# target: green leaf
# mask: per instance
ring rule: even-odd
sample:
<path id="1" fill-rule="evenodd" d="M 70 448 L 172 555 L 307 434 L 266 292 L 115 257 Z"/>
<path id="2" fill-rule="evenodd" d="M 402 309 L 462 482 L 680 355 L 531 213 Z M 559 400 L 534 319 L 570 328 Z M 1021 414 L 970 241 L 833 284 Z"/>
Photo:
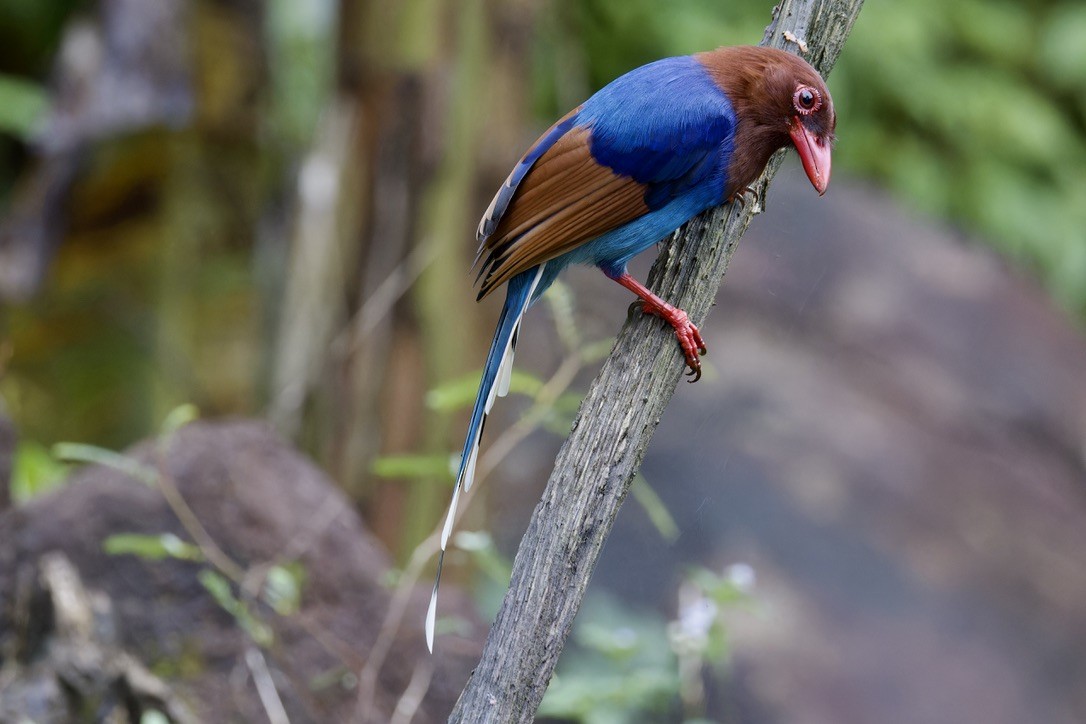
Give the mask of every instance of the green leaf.
<path id="1" fill-rule="evenodd" d="M 229 580 L 217 572 L 210 569 L 203 569 L 198 574 L 198 580 L 222 608 L 232 615 L 237 623 L 250 637 L 256 644 L 262 647 L 270 646 L 274 638 L 271 629 L 254 615 L 246 603 L 235 597 Z"/>
<path id="2" fill-rule="evenodd" d="M 210 569 L 204 569 L 199 572 L 198 579 L 221 607 L 232 613 L 239 603 L 233 595 L 229 581 L 224 576 Z"/>
<path id="3" fill-rule="evenodd" d="M 131 533 L 122 533 L 109 536 L 103 543 L 103 550 L 110 555 L 133 555 L 146 560 L 161 560 L 169 558 L 192 561 L 204 561 L 204 556 L 197 546 L 183 541 L 173 534 L 148 535 Z"/>
<path id="4" fill-rule="evenodd" d="M 469 374 L 450 380 L 432 388 L 426 395 L 425 401 L 428 408 L 435 411 L 444 412 L 459 410 L 472 404 L 479 387 L 481 372 L 476 371 Z"/>
<path id="5" fill-rule="evenodd" d="M 0 73 L 0 132 L 10 133 L 23 139 L 30 139 L 44 115 L 48 105 L 46 91 L 39 85 L 24 79 Z"/>
<path id="6" fill-rule="evenodd" d="M 190 403 L 186 403 L 175 408 L 168 413 L 161 426 L 161 435 L 167 435 L 172 434 L 181 428 L 199 418 L 199 409 L 194 405 Z"/>
<path id="7" fill-rule="evenodd" d="M 24 503 L 63 485 L 68 471 L 68 466 L 62 463 L 43 446 L 33 442 L 20 442 L 16 447 L 10 486 L 12 497 L 18 503 Z"/>
<path id="8" fill-rule="evenodd" d="M 449 455 L 440 454 L 438 455 L 417 455 L 385 456 L 377 458 L 373 463 L 371 469 L 374 474 L 380 477 L 389 478 L 425 479 L 429 478 L 442 479 L 451 479 L 453 475 Z"/>
<path id="9" fill-rule="evenodd" d="M 263 600 L 280 615 L 290 615 L 296 613 L 300 607 L 301 592 L 304 578 L 304 569 L 300 563 L 294 562 L 286 565 L 276 565 L 269 569 L 267 575 L 263 592 Z"/>
<path id="10" fill-rule="evenodd" d="M 150 486 L 156 486 L 158 482 L 158 473 L 155 469 L 127 456 L 110 450 L 87 444 L 62 442 L 53 446 L 53 454 L 57 459 L 69 462 L 100 464 L 120 471 Z"/>
<path id="11" fill-rule="evenodd" d="M 439 385 L 428 392 L 426 396 L 426 406 L 435 411 L 446 412 L 468 408 L 473 404 L 479 388 L 482 371 L 476 371 Z M 542 388 L 544 383 L 541 379 L 529 373 L 514 369 L 511 377 L 510 392 L 534 398 Z"/>
<path id="12" fill-rule="evenodd" d="M 687 573 L 687 579 L 694 583 L 704 592 L 706 596 L 714 600 L 722 609 L 728 606 L 750 601 L 750 590 L 753 585 L 753 578 L 748 572 L 752 569 L 743 564 L 728 567 L 723 575 L 700 566 L 694 566 Z"/>

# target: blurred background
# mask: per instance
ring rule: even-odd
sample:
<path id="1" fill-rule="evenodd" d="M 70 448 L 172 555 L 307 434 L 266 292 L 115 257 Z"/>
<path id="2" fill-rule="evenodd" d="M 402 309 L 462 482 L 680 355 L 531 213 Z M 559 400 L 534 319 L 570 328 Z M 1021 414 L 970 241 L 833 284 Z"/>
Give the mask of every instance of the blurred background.
<path id="1" fill-rule="evenodd" d="M 417 680 L 418 632 L 382 651 L 387 610 L 407 606 L 404 630 L 422 619 L 392 592 L 431 575 L 418 546 L 431 533 L 449 498 L 449 458 L 458 447 L 500 301 L 475 304 L 469 272 L 476 222 L 512 163 L 550 122 L 623 71 L 660 57 L 761 40 L 771 1 L 498 0 L 0 0 L 0 398 L 5 476 L 0 527 L 19 543 L 1 557 L 12 570 L 44 551 L 40 540 L 98 552 L 99 538 L 132 529 L 122 516 L 85 531 L 32 536 L 71 492 L 73 465 L 172 431 L 170 419 L 261 418 L 276 434 L 205 429 L 189 441 L 227 456 L 254 446 L 291 446 L 313 461 L 379 559 L 372 629 L 338 665 L 353 675 L 314 685 L 315 671 L 299 671 L 286 687 L 282 650 L 252 631 L 213 582 L 197 589 L 241 636 L 240 652 L 264 650 L 290 720 L 320 720 L 371 707 L 375 720 L 439 720 L 455 698 L 507 581 L 509 561 L 582 394 L 620 325 L 630 299 L 593 270 L 576 270 L 530 314 L 512 395 L 488 428 L 483 484 L 460 529 L 492 532 L 459 536 L 446 576 L 467 591 L 441 629 L 464 661 Z M 917 722 L 1086 720 L 1086 96 L 1086 7 L 1072 0 L 916 2 L 866 6 L 829 81 L 839 116 L 833 187 L 818 200 L 792 159 L 738 251 L 708 326 L 712 365 L 701 384 L 682 387 L 661 424 L 544 707 L 547 716 L 568 721 Z M 258 665 L 221 710 L 277 719 L 260 693 Z M 221 582 L 260 617 L 286 616 L 239 575 Z M 139 570 L 186 560 L 140 538 Z M 198 692 L 199 672 L 145 660 L 163 678 Z M 303 610 L 315 595 L 317 557 L 294 580 Z M 182 525 L 191 577 L 209 549 Z M 225 551 L 250 566 L 273 557 L 239 542 Z M 402 678 L 366 673 L 368 660 L 401 661 Z M 89 587 L 110 590 L 108 564 L 94 574 L 73 556 Z M 354 697 L 371 675 L 388 685 L 387 699 Z M 77 508 L 94 520 L 103 503 L 92 495 Z M 158 659 L 179 661 L 174 644 L 155 644 Z M 226 494 L 207 510 L 244 504 Z M 169 516 L 146 536 L 177 525 Z"/>

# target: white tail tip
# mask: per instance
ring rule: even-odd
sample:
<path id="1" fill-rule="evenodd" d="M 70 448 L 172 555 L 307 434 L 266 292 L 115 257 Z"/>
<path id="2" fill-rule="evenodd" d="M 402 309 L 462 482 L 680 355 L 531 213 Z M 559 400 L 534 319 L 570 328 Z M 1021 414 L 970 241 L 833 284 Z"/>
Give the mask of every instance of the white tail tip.
<path id="1" fill-rule="evenodd" d="M 425 635 L 427 647 L 430 654 L 433 654 L 436 616 L 437 590 L 436 582 L 433 590 L 428 609 L 425 622 Z"/>
<path id="2" fill-rule="evenodd" d="M 449 538 L 451 534 L 460 493 L 462 487 L 459 480 L 454 488 L 453 495 L 450 504 L 445 523 L 443 527 L 441 539 L 441 549 L 443 553 L 446 548 Z"/>
<path id="3" fill-rule="evenodd" d="M 514 355 L 513 338 L 511 337 L 510 342 L 505 351 L 498 373 L 496 383 L 496 396 L 504 398 L 508 395 L 511 385 L 511 379 L 513 367 Z M 513 334 L 516 335 L 516 327 L 514 327 Z"/>
<path id="4" fill-rule="evenodd" d="M 469 490 L 473 484 L 478 457 L 480 449 L 478 439 L 475 444 L 470 455 L 468 463 L 466 467 L 462 481 L 465 492 Z"/>

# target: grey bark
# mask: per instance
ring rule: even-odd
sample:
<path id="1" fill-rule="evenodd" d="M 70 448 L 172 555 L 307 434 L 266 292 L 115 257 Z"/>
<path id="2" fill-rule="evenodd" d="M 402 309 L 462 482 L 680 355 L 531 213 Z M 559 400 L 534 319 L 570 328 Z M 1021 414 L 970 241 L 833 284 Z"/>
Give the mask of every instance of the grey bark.
<path id="1" fill-rule="evenodd" d="M 531 722 L 543 697 L 604 544 L 653 433 L 685 367 L 671 330 L 652 317 L 634 315 L 624 326 L 613 350 L 588 392 L 517 552 L 509 588 L 489 634 L 481 659 L 449 719 L 454 722 Z M 687 311 L 696 324 L 703 322 L 738 241 L 755 214 L 760 213 L 767 184 L 781 162 L 778 153 L 758 183 L 758 199 L 742 207 L 734 203 L 706 212 L 678 231 L 662 251 L 649 277 L 649 286 L 661 296 Z M 862 0 L 782 0 L 761 44 L 797 51 L 825 76 L 831 70 L 862 5 Z"/>

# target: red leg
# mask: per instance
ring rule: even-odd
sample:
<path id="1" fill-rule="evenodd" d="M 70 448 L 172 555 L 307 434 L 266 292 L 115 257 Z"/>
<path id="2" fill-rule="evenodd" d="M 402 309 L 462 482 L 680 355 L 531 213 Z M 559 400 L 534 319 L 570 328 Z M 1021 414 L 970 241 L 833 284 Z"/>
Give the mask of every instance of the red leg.
<path id="1" fill-rule="evenodd" d="M 688 374 L 693 376 L 692 383 L 701 377 L 701 367 L 699 353 L 706 354 L 707 349 L 698 329 L 690 320 L 686 312 L 671 305 L 653 293 L 625 271 L 621 275 L 610 277 L 642 299 L 642 311 L 662 318 L 674 328 L 676 336 L 684 354 L 687 365 L 690 369 Z"/>

